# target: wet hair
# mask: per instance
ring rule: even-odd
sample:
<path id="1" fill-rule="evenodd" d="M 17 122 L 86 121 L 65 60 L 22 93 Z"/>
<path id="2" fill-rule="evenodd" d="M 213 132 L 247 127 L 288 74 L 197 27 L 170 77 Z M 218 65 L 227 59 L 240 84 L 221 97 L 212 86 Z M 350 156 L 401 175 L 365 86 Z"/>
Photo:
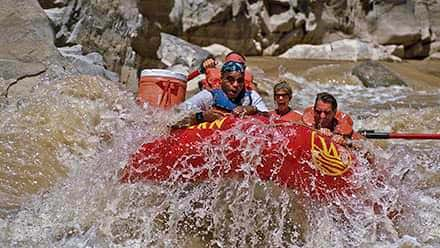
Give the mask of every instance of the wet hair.
<path id="1" fill-rule="evenodd" d="M 276 92 L 277 91 L 282 89 L 287 90 L 289 97 L 292 97 L 292 89 L 289 84 L 285 81 L 280 81 L 280 82 L 274 85 L 273 90 L 274 96 Z"/>
<path id="2" fill-rule="evenodd" d="M 337 102 L 334 96 L 326 92 L 320 92 L 322 93 L 318 93 L 316 97 L 315 102 L 314 108 L 316 108 L 317 102 L 320 101 L 331 104 L 333 112 L 337 110 Z"/>

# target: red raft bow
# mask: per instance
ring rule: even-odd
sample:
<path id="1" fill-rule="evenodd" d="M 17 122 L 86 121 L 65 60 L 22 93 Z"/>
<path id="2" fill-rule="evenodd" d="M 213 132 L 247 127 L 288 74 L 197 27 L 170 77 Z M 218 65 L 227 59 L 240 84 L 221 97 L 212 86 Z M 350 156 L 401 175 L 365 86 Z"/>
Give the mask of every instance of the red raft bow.
<path id="1" fill-rule="evenodd" d="M 136 152 L 121 173 L 121 181 L 128 183 L 136 182 L 177 180 L 184 181 L 198 181 L 221 177 L 240 177 L 249 172 L 263 180 L 270 180 L 280 185 L 289 187 L 317 199 L 328 199 L 337 194 L 351 194 L 354 188 L 350 180 L 352 169 L 356 164 L 355 156 L 348 150 L 331 142 L 329 138 L 321 136 L 314 130 L 303 125 L 285 122 L 274 123 L 263 117 L 254 117 L 242 119 L 234 117 L 226 117 L 211 123 L 206 122 L 186 128 L 173 130 L 168 137 L 144 144 Z"/>

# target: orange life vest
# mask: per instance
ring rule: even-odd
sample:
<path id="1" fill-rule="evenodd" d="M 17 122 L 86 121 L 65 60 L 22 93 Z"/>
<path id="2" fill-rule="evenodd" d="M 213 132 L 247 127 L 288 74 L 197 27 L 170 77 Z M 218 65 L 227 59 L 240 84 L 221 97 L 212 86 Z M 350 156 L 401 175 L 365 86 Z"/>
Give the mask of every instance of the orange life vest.
<path id="1" fill-rule="evenodd" d="M 348 137 L 353 138 L 359 138 L 357 133 L 354 133 L 353 128 L 353 121 L 351 117 L 345 113 L 340 111 L 337 111 L 335 115 L 336 120 L 334 125 L 330 130 L 335 133 L 338 134 Z M 308 126 L 316 128 L 316 124 L 314 118 L 314 110 L 313 106 L 306 108 L 302 117 L 303 122 Z"/>
<path id="2" fill-rule="evenodd" d="M 277 112 L 275 111 L 271 111 L 270 114 L 274 116 L 280 120 L 295 122 L 302 122 L 302 114 L 299 113 L 299 112 L 292 110 L 287 113 L 281 116 L 282 115 L 277 114 Z"/>

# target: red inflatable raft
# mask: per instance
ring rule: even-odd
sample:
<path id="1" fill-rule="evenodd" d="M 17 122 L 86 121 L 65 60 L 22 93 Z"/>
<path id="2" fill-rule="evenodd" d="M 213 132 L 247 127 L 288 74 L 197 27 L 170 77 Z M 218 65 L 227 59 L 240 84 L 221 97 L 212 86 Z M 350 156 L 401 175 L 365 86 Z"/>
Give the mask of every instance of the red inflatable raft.
<path id="1" fill-rule="evenodd" d="M 122 172 L 121 177 L 121 182 L 158 181 L 174 180 L 193 181 L 207 180 L 208 178 L 243 176 L 248 172 L 264 180 L 270 180 L 280 185 L 289 187 L 317 199 L 329 199 L 335 195 L 352 193 L 353 189 L 350 179 L 355 161 L 353 154 L 348 150 L 332 143 L 329 138 L 323 137 L 312 129 L 302 125 L 284 122 L 274 123 L 263 117 L 257 117 L 241 119 L 233 117 L 228 117 L 211 123 L 204 123 L 184 129 L 175 129 L 168 137 L 144 144 L 138 149 Z"/>

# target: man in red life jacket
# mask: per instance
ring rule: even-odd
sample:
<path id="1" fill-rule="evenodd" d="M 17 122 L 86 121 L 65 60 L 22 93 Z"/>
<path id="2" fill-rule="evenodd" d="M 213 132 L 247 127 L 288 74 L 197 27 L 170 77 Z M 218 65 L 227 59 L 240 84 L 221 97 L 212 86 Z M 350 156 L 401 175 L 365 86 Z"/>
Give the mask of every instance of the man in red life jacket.
<path id="1" fill-rule="evenodd" d="M 188 77 L 189 80 L 200 74 L 205 74 L 206 78 L 199 83 L 199 89 L 205 89 L 210 90 L 212 89 L 221 88 L 221 72 L 217 65 L 218 64 L 214 57 L 208 56 L 202 63 L 199 69 L 191 73 Z M 232 61 L 240 63 L 245 66 L 246 62 L 244 56 L 237 52 L 231 52 L 226 55 L 224 63 Z M 248 90 L 255 90 L 255 86 L 253 83 L 253 78 L 252 74 L 249 69 L 245 69 L 244 79 L 245 81 L 245 88 Z"/>
<path id="2" fill-rule="evenodd" d="M 199 111 L 178 123 L 175 127 L 191 125 L 204 122 L 211 122 L 215 120 L 220 119 L 227 115 L 233 114 L 238 116 L 251 115 L 259 113 L 267 113 L 268 110 L 260 95 L 255 90 L 247 90 L 244 85 L 245 67 L 243 63 L 233 61 L 229 61 L 224 63 L 221 69 L 221 88 L 204 89 L 189 99 L 188 99 L 180 106 L 186 109 Z"/>
<path id="3" fill-rule="evenodd" d="M 298 122 L 302 122 L 302 114 L 298 112 L 291 109 L 289 105 L 292 98 L 292 89 L 288 83 L 283 81 L 276 84 L 273 88 L 274 97 L 274 101 L 276 105 L 276 109 L 270 112 L 271 115 L 278 119 L 287 121 Z"/>
<path id="4" fill-rule="evenodd" d="M 357 136 L 353 131 L 353 121 L 351 117 L 344 113 L 337 110 L 337 102 L 335 98 L 329 93 L 324 92 L 318 94 L 315 100 L 314 106 L 306 108 L 303 115 L 303 121 L 306 125 L 310 126 L 319 130 L 322 135 L 328 136 L 332 136 L 332 141 L 338 144 L 346 144 L 345 138 L 357 138 Z"/>

